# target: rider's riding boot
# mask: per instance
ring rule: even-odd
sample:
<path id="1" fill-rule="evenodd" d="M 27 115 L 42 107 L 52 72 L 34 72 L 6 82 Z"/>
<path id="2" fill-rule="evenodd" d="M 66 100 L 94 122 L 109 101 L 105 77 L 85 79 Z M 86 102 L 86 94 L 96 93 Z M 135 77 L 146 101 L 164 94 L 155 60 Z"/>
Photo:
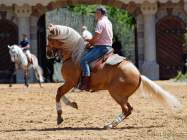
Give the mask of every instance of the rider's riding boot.
<path id="1" fill-rule="evenodd" d="M 83 90 L 89 91 L 90 89 L 89 85 L 90 81 L 90 77 L 88 76 L 83 76 L 81 82 L 80 89 Z"/>

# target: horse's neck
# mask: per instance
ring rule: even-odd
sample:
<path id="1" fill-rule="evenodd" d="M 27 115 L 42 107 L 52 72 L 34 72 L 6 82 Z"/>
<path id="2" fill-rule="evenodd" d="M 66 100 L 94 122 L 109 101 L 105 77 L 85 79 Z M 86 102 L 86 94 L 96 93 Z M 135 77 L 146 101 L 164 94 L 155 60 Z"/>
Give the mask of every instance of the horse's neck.
<path id="1" fill-rule="evenodd" d="M 23 60 L 26 56 L 24 52 L 22 51 L 20 51 L 19 54 L 20 59 Z"/>
<path id="2" fill-rule="evenodd" d="M 64 61 L 62 69 L 63 69 L 63 76 L 65 81 L 68 82 L 72 82 L 76 85 L 78 83 L 80 76 L 81 72 L 80 65 L 77 64 L 73 62 L 74 61 L 70 58 L 71 59 L 66 59 L 68 60 Z"/>
<path id="3" fill-rule="evenodd" d="M 19 61 L 22 63 L 20 64 L 27 65 L 28 63 L 28 61 L 25 53 L 21 50 L 20 49 L 19 53 L 18 57 L 19 55 Z"/>
<path id="4" fill-rule="evenodd" d="M 64 60 L 71 59 L 72 55 L 72 52 L 68 51 L 64 49 L 62 51 L 62 55 Z"/>

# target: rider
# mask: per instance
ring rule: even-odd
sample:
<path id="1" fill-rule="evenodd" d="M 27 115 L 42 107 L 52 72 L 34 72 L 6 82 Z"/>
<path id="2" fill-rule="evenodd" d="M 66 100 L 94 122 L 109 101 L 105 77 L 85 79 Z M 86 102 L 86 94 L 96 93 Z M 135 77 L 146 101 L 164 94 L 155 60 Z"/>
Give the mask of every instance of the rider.
<path id="1" fill-rule="evenodd" d="M 80 88 L 82 90 L 89 90 L 90 72 L 90 70 L 89 63 L 93 61 L 102 56 L 110 50 L 112 46 L 113 33 L 112 28 L 112 24 L 108 18 L 106 14 L 107 10 L 103 7 L 98 7 L 96 10 L 95 18 L 96 18 L 97 23 L 95 31 L 95 33 L 92 39 L 88 39 L 87 41 L 88 41 L 87 47 L 89 50 L 81 59 L 80 64 L 82 71 L 82 76 Z"/>
<path id="2" fill-rule="evenodd" d="M 29 48 L 30 50 L 30 43 L 26 34 L 23 34 L 23 39 L 20 43 L 20 47 L 21 47 L 23 51 L 26 55 L 29 62 L 30 63 L 32 63 L 32 59 L 31 54 Z"/>
<path id="3" fill-rule="evenodd" d="M 91 32 L 89 31 L 88 30 L 86 26 L 82 26 L 82 36 L 84 40 L 88 40 L 89 38 L 89 40 L 93 38 L 91 37 L 93 37 Z"/>

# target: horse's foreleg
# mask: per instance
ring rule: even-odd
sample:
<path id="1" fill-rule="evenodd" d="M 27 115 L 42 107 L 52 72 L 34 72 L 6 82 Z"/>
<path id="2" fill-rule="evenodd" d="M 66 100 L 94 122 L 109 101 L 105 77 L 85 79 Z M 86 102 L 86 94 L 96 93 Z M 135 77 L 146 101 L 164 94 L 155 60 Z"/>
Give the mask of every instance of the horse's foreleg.
<path id="1" fill-rule="evenodd" d="M 60 99 L 61 101 L 61 97 L 65 95 L 69 90 L 73 88 L 73 85 L 68 83 L 65 83 L 64 85 L 58 88 L 56 98 L 56 103 L 57 117 L 57 125 L 61 124 L 63 122 L 63 118 L 61 117 L 62 113 L 62 109 Z M 64 100 L 66 104 L 70 105 L 72 103 L 65 97 L 63 97 L 63 101 Z"/>
<path id="2" fill-rule="evenodd" d="M 16 70 L 14 70 L 11 74 L 9 82 L 9 87 L 12 87 L 13 79 L 14 75 L 16 74 Z"/>
<path id="3" fill-rule="evenodd" d="M 76 102 L 71 102 L 66 96 L 62 96 L 62 99 L 65 104 L 70 106 L 76 109 L 78 109 L 78 106 Z"/>
<path id="4" fill-rule="evenodd" d="M 15 67 L 12 73 L 11 74 L 9 83 L 9 87 L 12 87 L 12 85 L 14 74 L 15 76 L 18 69 L 18 66 L 15 62 Z"/>
<path id="5" fill-rule="evenodd" d="M 28 87 L 29 86 L 28 81 L 28 69 L 24 70 L 24 75 L 25 85 Z"/>

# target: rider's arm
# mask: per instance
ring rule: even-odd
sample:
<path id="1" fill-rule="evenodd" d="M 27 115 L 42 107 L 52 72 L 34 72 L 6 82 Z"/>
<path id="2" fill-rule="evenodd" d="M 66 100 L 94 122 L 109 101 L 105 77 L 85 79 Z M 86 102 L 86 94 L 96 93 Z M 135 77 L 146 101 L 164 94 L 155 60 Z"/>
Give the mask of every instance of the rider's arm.
<path id="1" fill-rule="evenodd" d="M 96 26 L 95 33 L 92 39 L 87 42 L 89 42 L 88 47 L 89 48 L 95 44 L 96 44 L 97 40 L 100 38 L 104 28 L 105 28 L 105 27 L 102 21 L 98 21 Z"/>
<path id="2" fill-rule="evenodd" d="M 85 40 L 89 42 L 88 47 L 88 48 L 92 46 L 97 42 L 98 39 L 98 37 L 99 39 L 101 34 L 97 32 L 96 31 L 92 39 L 88 40 L 90 39 Z"/>
<path id="3" fill-rule="evenodd" d="M 30 44 L 26 44 L 28 45 L 23 48 L 25 49 L 29 49 L 30 48 Z"/>
<path id="4" fill-rule="evenodd" d="M 30 49 L 30 44 L 28 40 L 27 39 L 26 43 L 27 45 L 22 49 Z"/>

